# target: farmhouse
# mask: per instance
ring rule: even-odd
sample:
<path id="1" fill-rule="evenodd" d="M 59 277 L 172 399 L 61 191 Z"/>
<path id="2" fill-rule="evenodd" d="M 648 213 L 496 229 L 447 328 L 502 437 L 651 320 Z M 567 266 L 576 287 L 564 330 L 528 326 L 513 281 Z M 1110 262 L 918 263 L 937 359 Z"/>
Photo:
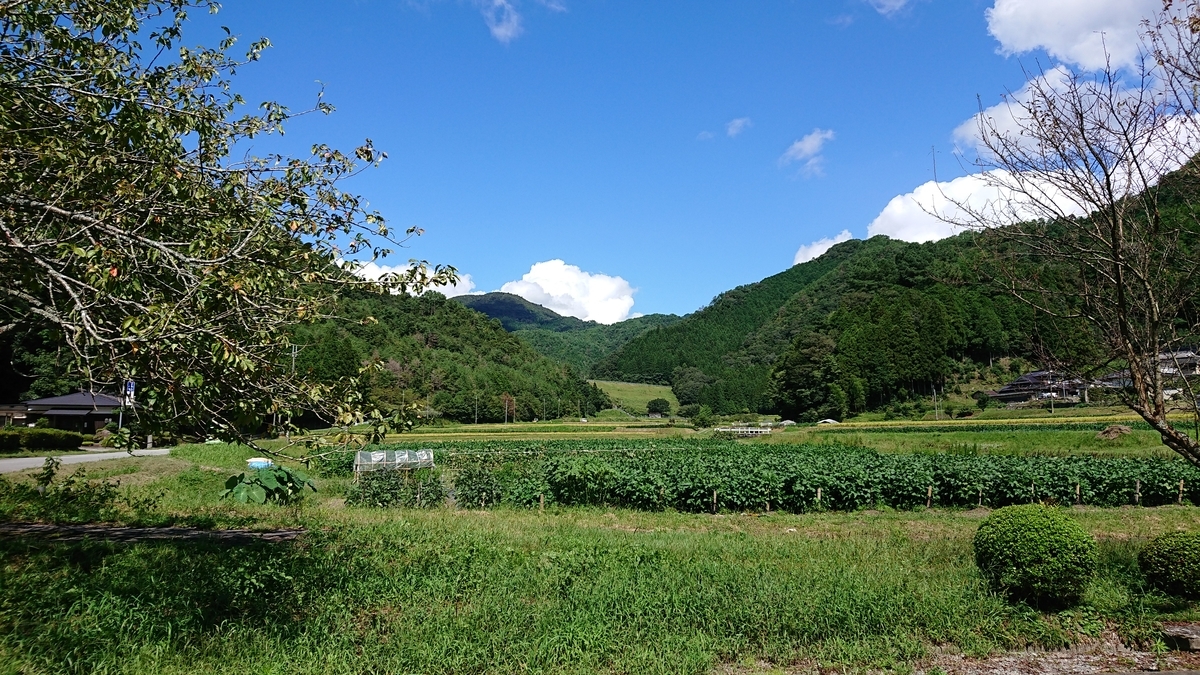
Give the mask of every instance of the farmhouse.
<path id="1" fill-rule="evenodd" d="M 0 404 L 0 426 L 17 425 L 24 425 L 26 420 L 27 410 L 25 404 Z"/>
<path id="2" fill-rule="evenodd" d="M 1044 399 L 1072 399 L 1077 400 L 1086 386 L 1082 380 L 1068 377 L 1053 371 L 1034 371 L 1021 376 L 995 392 L 987 392 L 990 398 L 1009 403 L 1032 401 Z"/>
<path id="3" fill-rule="evenodd" d="M 47 418 L 53 428 L 92 433 L 116 418 L 118 410 L 122 407 L 122 399 L 110 395 L 86 392 L 77 393 L 28 401 L 23 404 L 27 419 L 34 421 L 39 418 Z"/>

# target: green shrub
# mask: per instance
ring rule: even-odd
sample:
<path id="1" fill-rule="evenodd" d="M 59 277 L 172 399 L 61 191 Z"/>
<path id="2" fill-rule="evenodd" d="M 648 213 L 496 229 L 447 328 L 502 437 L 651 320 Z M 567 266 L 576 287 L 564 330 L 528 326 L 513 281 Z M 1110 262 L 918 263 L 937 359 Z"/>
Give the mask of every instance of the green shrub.
<path id="1" fill-rule="evenodd" d="M 993 589 L 1015 599 L 1056 606 L 1073 604 L 1080 599 L 1096 570 L 1098 556 L 1096 542 L 1080 525 L 1060 510 L 1039 504 L 1003 507 L 990 515 L 979 527 L 974 538 L 974 549 L 977 567 Z"/>
<path id="2" fill-rule="evenodd" d="M 1138 559 L 1140 568 L 1150 584 L 1172 595 L 1195 599 L 1200 598 L 1200 533 L 1175 532 L 1155 537 L 1139 554 Z"/>
<path id="3" fill-rule="evenodd" d="M 0 452 L 19 450 L 21 445 L 21 436 L 19 432 L 15 431 L 0 431 Z"/>
<path id="4" fill-rule="evenodd" d="M 496 505 L 501 499 L 501 486 L 499 481 L 488 469 L 481 467 L 471 467 L 460 471 L 454 480 L 455 502 L 459 506 L 465 508 L 484 508 L 490 505 Z"/>
<path id="5" fill-rule="evenodd" d="M 18 431 L 21 442 L 21 447 L 28 450 L 74 450 L 79 448 L 86 438 L 81 433 L 48 428 L 26 428 Z"/>
<path id="6" fill-rule="evenodd" d="M 266 468 L 231 476 L 226 481 L 225 488 L 220 494 L 220 499 L 232 498 L 241 503 L 249 502 L 263 504 L 270 501 L 282 504 L 288 504 L 301 500 L 304 495 L 304 488 L 308 488 L 315 492 L 316 488 L 313 482 L 302 472 L 277 465 Z"/>
<path id="7" fill-rule="evenodd" d="M 345 451 L 343 452 L 333 452 L 327 455 L 313 459 L 309 466 L 316 471 L 318 475 L 328 478 L 335 477 L 348 477 L 353 475 L 356 455 L 356 451 Z"/>
<path id="8" fill-rule="evenodd" d="M 446 492 L 438 472 L 434 470 L 422 469 L 414 472 L 395 470 L 381 470 L 362 473 L 347 493 L 346 504 L 354 506 L 422 508 L 436 508 L 444 503 Z"/>

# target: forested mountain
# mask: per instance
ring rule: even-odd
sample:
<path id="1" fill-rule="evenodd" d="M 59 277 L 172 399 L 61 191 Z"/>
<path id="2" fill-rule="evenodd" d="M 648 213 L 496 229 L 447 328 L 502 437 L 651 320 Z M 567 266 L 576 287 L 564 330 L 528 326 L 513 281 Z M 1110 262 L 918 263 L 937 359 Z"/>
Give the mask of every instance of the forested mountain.
<path id="1" fill-rule="evenodd" d="M 878 237 L 841 243 L 820 257 L 759 282 L 719 295 L 710 305 L 674 325 L 648 332 L 628 343 L 595 368 L 597 375 L 617 380 L 670 382 L 681 403 L 705 403 L 719 412 L 775 411 L 797 419 L 836 417 L 928 392 L 962 367 L 963 359 L 986 363 L 994 357 L 1029 353 L 1033 314 L 996 287 L 978 278 L 975 262 L 978 253 L 970 233 L 933 243 L 915 244 Z"/>
<path id="2" fill-rule="evenodd" d="M 602 391 L 584 381 L 565 364 L 543 356 L 489 318 L 433 291 L 420 296 L 362 294 L 342 300 L 340 312 L 346 320 L 305 327 L 297 336 L 297 342 L 306 345 L 297 356 L 297 367 L 311 369 L 317 376 L 330 379 L 354 373 L 365 358 L 376 356 L 385 363 L 385 371 L 371 381 L 371 396 L 383 404 L 400 404 L 420 400 L 449 419 L 465 422 L 505 420 L 505 401 L 509 401 L 509 417 L 525 420 L 561 414 L 575 416 L 611 405 Z"/>
<path id="3" fill-rule="evenodd" d="M 493 292 L 484 294 L 456 296 L 454 300 L 489 317 L 500 321 L 505 330 L 512 332 L 525 329 L 542 329 L 558 332 L 581 330 L 599 325 L 594 322 L 586 322 L 578 318 L 561 315 L 545 307 L 536 304 L 516 295 L 503 292 Z"/>
<path id="4" fill-rule="evenodd" d="M 500 321 L 504 328 L 522 339 L 543 355 L 568 363 L 581 375 L 590 375 L 594 366 L 626 343 L 648 330 L 673 324 L 681 319 L 677 315 L 655 314 L 633 318 L 609 325 L 563 316 L 513 294 L 494 292 L 489 294 L 461 296 L 454 298 L 464 305 Z"/>

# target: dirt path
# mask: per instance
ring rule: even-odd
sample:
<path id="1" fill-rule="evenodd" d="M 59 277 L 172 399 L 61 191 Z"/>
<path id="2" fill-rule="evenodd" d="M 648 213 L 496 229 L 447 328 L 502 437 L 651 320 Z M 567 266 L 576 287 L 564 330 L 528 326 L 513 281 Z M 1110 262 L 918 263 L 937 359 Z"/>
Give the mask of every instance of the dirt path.
<path id="1" fill-rule="evenodd" d="M 98 525 L 59 525 L 32 523 L 0 523 L 0 537 L 29 538 L 66 542 L 80 541 L 86 539 L 127 543 L 135 542 L 176 540 L 189 541 L 214 541 L 231 544 L 248 543 L 256 541 L 277 542 L 292 541 L 303 533 L 304 529 L 289 529 L 269 531 L 237 530 L 207 530 L 177 527 L 144 528 Z"/>

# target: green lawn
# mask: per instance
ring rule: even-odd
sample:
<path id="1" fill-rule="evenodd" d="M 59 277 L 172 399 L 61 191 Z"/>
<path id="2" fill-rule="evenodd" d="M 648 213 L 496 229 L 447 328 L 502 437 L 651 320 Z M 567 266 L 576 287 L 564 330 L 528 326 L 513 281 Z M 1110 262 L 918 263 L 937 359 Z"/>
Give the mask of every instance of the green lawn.
<path id="1" fill-rule="evenodd" d="M 669 386 L 596 380 L 591 382 L 599 387 L 623 409 L 636 415 L 646 415 L 646 404 L 651 400 L 658 398 L 663 398 L 670 402 L 672 413 L 676 412 L 679 407 L 678 401 Z"/>

